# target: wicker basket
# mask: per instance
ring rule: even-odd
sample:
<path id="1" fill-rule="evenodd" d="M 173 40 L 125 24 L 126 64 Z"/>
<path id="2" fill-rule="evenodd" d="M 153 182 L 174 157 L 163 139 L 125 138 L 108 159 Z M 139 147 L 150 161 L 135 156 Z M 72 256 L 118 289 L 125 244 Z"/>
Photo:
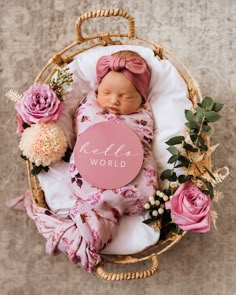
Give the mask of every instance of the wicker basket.
<path id="1" fill-rule="evenodd" d="M 202 99 L 202 95 L 194 79 L 186 66 L 172 53 L 159 44 L 152 42 L 140 37 L 136 36 L 135 29 L 135 23 L 133 17 L 123 10 L 117 9 L 110 10 L 101 10 L 88 12 L 79 17 L 76 23 L 76 41 L 53 56 L 39 73 L 35 81 L 47 83 L 56 71 L 58 66 L 64 66 L 70 63 L 74 57 L 82 52 L 97 46 L 107 46 L 128 44 L 135 45 L 140 45 L 151 48 L 158 59 L 170 59 L 180 73 L 187 85 L 190 99 L 194 108 Z M 167 251 L 180 241 L 185 234 L 177 234 L 171 233 L 165 240 L 161 240 L 155 245 L 150 247 L 146 250 L 134 255 L 102 255 L 103 259 L 102 263 L 98 265 L 96 271 L 99 276 L 106 280 L 128 280 L 148 277 L 154 274 L 158 269 L 158 256 Z M 82 26 L 83 22 L 93 18 L 99 18 L 102 17 L 122 17 L 128 20 L 128 34 L 112 33 L 113 32 L 99 34 L 88 37 L 84 37 L 82 33 Z M 119 273 L 108 272 L 104 270 L 105 263 L 124 264 L 131 264 L 141 262 L 147 260 L 151 261 L 151 267 L 143 271 L 127 272 L 117 272 Z M 44 199 L 44 195 L 41 189 L 37 178 L 30 173 L 32 166 L 30 162 L 27 162 L 27 167 L 30 190 L 33 198 L 33 202 L 38 206 L 43 207 L 48 207 Z M 207 167 L 211 166 L 210 160 L 208 160 Z"/>

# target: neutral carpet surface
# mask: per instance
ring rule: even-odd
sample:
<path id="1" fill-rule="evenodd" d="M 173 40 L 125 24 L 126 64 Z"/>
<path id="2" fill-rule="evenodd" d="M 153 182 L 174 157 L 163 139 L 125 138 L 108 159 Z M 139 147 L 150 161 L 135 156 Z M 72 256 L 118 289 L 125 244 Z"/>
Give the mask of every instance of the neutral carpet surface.
<path id="1" fill-rule="evenodd" d="M 236 238 L 235 234 L 236 222 L 235 216 L 236 200 L 235 166 L 236 162 L 235 143 L 236 130 L 235 111 L 236 87 L 236 2 L 232 0 L 191 0 L 187 1 L 161 0 L 142 1 L 138 0 L 121 1 L 95 0 L 78 1 L 74 0 L 34 0 L 0 0 L 0 66 L 1 116 L 0 161 L 1 165 L 0 176 L 1 185 L 0 202 L 0 295 L 77 294 L 124 294 L 149 295 L 153 294 L 166 295 L 233 295 L 236 291 Z M 212 144 L 221 143 L 214 156 L 214 163 L 217 168 L 226 164 L 230 167 L 231 174 L 219 188 L 224 192 L 225 198 L 214 208 L 218 211 L 217 231 L 213 229 L 207 234 L 188 234 L 185 239 L 160 258 L 160 271 L 152 277 L 145 280 L 122 282 L 106 282 L 93 275 L 88 274 L 69 262 L 66 256 L 49 257 L 44 253 L 45 241 L 37 232 L 34 224 L 24 213 L 8 209 L 4 202 L 23 193 L 27 186 L 25 165 L 20 158 L 17 144 L 19 139 L 15 132 L 16 127 L 14 105 L 5 98 L 4 94 L 11 88 L 22 92 L 32 84 L 38 72 L 52 55 L 75 40 L 74 24 L 78 16 L 91 9 L 123 8 L 135 17 L 137 35 L 162 44 L 177 55 L 188 67 L 198 82 L 203 94 L 211 96 L 217 101 L 225 104 L 222 114 L 223 118 L 215 124 Z M 110 19 L 93 22 L 89 21 L 83 28 L 86 34 L 115 30 L 126 30 L 126 22 Z"/>

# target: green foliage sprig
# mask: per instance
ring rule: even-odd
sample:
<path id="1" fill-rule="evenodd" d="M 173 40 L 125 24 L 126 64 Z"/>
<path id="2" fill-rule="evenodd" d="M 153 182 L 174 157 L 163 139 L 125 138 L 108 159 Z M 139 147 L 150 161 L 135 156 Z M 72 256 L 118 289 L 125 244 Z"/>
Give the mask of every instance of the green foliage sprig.
<path id="1" fill-rule="evenodd" d="M 56 77 L 50 80 L 49 85 L 56 94 L 59 100 L 64 101 L 65 97 L 67 93 L 65 91 L 63 86 L 65 85 L 69 86 L 71 85 L 73 81 L 72 76 L 73 74 L 68 72 L 69 70 L 69 68 L 58 68 L 57 71 Z"/>
<path id="2" fill-rule="evenodd" d="M 204 166 L 202 170 L 194 159 L 194 154 L 206 156 L 209 148 L 207 140 L 207 136 L 211 130 L 209 123 L 215 122 L 221 118 L 218 112 L 223 108 L 223 104 L 216 103 L 209 97 L 205 97 L 201 103 L 198 103 L 196 109 L 192 111 L 190 110 L 185 110 L 185 116 L 187 120 L 185 124 L 187 131 L 187 136 L 177 136 L 170 139 L 165 143 L 169 146 L 167 149 L 171 154 L 167 164 L 173 164 L 172 169 L 167 169 L 162 172 L 160 176 L 162 180 L 169 180 L 169 188 L 171 192 L 171 182 L 183 183 L 194 178 L 202 181 L 205 185 L 203 192 L 210 195 L 213 199 L 213 187 L 210 181 L 206 180 L 203 175 L 207 172 L 210 177 L 215 180 L 214 174 L 210 171 L 208 167 Z M 186 173 L 177 176 L 176 169 L 180 167 L 185 167 Z M 198 171 L 198 175 L 193 175 L 188 173 L 193 166 Z"/>

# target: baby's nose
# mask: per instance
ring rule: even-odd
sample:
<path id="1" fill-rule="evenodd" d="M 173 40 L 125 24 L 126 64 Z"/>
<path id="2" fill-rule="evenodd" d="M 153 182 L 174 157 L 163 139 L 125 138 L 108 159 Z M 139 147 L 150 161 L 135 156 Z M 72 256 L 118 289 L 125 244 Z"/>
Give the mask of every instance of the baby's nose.
<path id="1" fill-rule="evenodd" d="M 119 97 L 116 95 L 112 95 L 111 100 L 112 104 L 117 105 L 121 104 L 120 103 Z"/>

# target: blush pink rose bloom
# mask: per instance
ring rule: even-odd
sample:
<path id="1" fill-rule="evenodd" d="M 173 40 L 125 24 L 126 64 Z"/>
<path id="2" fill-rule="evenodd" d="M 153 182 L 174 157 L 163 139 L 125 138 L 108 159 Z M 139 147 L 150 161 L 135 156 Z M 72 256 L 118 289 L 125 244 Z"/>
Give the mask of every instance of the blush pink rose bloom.
<path id="1" fill-rule="evenodd" d="M 50 121 L 56 121 L 63 108 L 63 107 L 60 101 L 57 97 L 54 91 L 46 84 L 33 84 L 28 90 L 24 92 L 23 97 L 20 101 L 18 101 L 15 107 L 18 113 L 21 117 L 23 121 L 30 125 L 33 123 L 44 123 Z M 18 121 L 19 123 L 19 118 Z"/>
<path id="2" fill-rule="evenodd" d="M 189 181 L 184 183 L 178 188 L 174 194 L 172 199 L 165 204 L 166 209 L 171 209 L 171 217 L 174 223 L 176 223 L 181 229 L 185 231 L 202 232 L 206 232 L 210 230 L 210 212 L 211 202 L 210 197 L 200 191 L 197 186 Z"/>

